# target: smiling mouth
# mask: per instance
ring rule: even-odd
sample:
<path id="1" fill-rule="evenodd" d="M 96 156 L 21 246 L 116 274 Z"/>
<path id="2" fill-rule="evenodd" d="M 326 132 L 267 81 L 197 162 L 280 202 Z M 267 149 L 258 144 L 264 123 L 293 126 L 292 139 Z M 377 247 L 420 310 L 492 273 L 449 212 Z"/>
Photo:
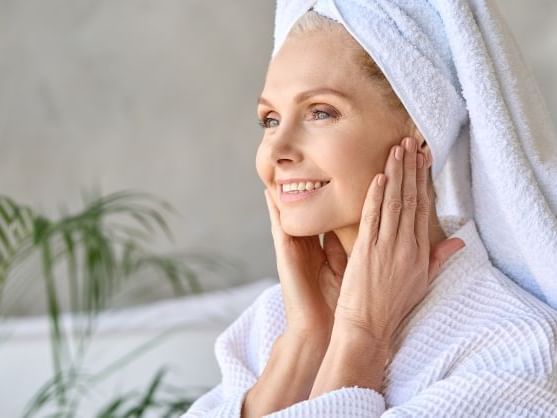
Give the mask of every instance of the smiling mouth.
<path id="1" fill-rule="evenodd" d="M 305 199 L 309 199 L 314 196 L 320 195 L 320 191 L 326 187 L 330 182 L 329 180 L 328 182 L 323 184 L 321 187 L 310 190 L 306 190 L 287 192 L 283 192 L 281 189 L 279 193 L 281 203 L 282 202 L 287 203 L 293 203 L 299 201 L 304 201 Z"/>
<path id="2" fill-rule="evenodd" d="M 293 195 L 306 193 L 310 192 L 317 191 L 323 188 L 331 182 L 331 180 L 326 180 L 328 181 L 322 181 L 320 186 L 316 188 L 299 190 L 285 191 L 283 191 L 283 185 L 279 185 L 279 192 L 282 194 L 289 194 Z"/>

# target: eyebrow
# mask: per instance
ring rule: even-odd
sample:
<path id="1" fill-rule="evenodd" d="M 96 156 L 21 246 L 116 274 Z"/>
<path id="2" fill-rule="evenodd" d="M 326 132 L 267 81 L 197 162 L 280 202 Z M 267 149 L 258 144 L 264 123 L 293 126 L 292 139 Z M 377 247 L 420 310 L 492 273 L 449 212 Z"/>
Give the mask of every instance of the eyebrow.
<path id="1" fill-rule="evenodd" d="M 344 93 L 338 90 L 332 88 L 326 87 L 320 87 L 322 88 L 317 88 L 302 92 L 296 95 L 294 99 L 295 103 L 299 103 L 315 95 L 322 94 L 330 94 L 338 96 L 345 99 L 345 100 L 349 100 L 349 97 Z M 273 107 L 273 105 L 266 99 L 262 97 L 258 97 L 257 104 L 264 104 L 268 106 Z"/>

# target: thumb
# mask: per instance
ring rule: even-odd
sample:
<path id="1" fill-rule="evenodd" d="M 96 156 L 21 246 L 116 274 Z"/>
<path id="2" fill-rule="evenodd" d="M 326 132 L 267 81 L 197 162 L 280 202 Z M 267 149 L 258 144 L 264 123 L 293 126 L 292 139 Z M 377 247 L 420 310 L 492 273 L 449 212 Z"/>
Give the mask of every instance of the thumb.
<path id="1" fill-rule="evenodd" d="M 430 284 L 438 274 L 443 264 L 455 253 L 466 246 L 463 240 L 459 238 L 452 238 L 450 239 L 444 240 L 437 244 L 432 248 L 430 253 L 429 270 L 428 275 Z"/>
<path id="2" fill-rule="evenodd" d="M 280 218 L 279 211 L 272 198 L 268 189 L 265 189 L 264 193 L 266 202 L 268 208 L 271 225 L 271 229 L 273 236 L 275 239 L 279 238 L 283 238 L 282 230 L 280 222 Z"/>

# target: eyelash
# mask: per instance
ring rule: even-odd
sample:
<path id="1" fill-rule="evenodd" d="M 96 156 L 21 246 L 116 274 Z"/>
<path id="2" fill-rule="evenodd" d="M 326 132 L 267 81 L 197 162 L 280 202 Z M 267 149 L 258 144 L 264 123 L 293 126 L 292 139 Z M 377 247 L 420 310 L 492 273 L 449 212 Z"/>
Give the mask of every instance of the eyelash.
<path id="1" fill-rule="evenodd" d="M 268 129 L 272 127 L 267 126 L 266 123 L 267 120 L 275 120 L 277 119 L 264 117 L 263 119 L 258 119 L 258 124 L 264 129 Z M 330 116 L 336 121 L 339 117 L 334 115 L 336 114 L 330 114 L 332 113 L 325 111 L 316 109 L 312 111 L 313 116 L 317 113 L 324 113 Z M 317 120 L 325 120 L 323 119 L 314 119 Z"/>

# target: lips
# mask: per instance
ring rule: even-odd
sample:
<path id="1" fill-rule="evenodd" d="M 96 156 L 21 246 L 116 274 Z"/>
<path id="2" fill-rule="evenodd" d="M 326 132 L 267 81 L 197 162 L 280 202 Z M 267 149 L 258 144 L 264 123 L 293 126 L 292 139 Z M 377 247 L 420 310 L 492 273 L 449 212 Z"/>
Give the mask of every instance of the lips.
<path id="1" fill-rule="evenodd" d="M 323 184 L 320 188 L 309 190 L 300 191 L 297 193 L 283 192 L 281 187 L 279 184 L 279 190 L 280 200 L 283 202 L 291 202 L 300 200 L 305 199 L 317 194 L 328 185 L 330 182 Z"/>
<path id="2" fill-rule="evenodd" d="M 330 183 L 330 180 L 313 180 L 301 181 L 303 180 L 297 181 L 294 180 L 290 181 L 279 181 L 278 184 L 281 191 L 284 184 L 309 183 L 308 182 L 315 184 L 316 182 L 320 182 L 321 184 L 320 188 L 321 187 L 323 187 L 329 183 Z"/>
<path id="3" fill-rule="evenodd" d="M 314 183 L 318 182 L 325 183 L 330 182 L 330 179 L 307 179 L 297 178 L 293 178 L 291 179 L 281 180 L 277 180 L 276 183 L 280 185 L 284 184 L 299 183 L 305 183 L 310 182 Z"/>

